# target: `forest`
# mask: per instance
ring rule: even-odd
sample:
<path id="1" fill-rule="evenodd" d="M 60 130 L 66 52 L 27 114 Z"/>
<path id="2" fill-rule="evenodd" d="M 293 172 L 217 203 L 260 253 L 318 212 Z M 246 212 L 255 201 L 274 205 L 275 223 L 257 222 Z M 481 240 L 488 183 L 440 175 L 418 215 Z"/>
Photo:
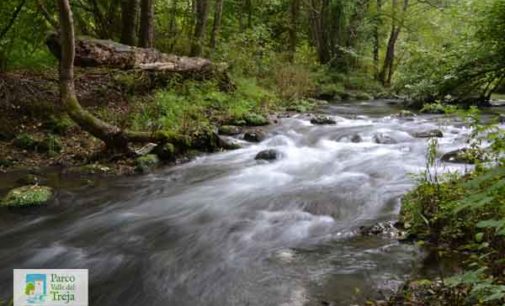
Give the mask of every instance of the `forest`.
<path id="1" fill-rule="evenodd" d="M 505 294 L 505 0 L 2 0 L 0 7 L 0 277 L 0 305 L 17 305 L 50 298 L 28 274 L 22 292 L 17 289 L 15 269 L 88 269 L 86 299 L 74 305 L 186 305 L 504 305 Z"/>

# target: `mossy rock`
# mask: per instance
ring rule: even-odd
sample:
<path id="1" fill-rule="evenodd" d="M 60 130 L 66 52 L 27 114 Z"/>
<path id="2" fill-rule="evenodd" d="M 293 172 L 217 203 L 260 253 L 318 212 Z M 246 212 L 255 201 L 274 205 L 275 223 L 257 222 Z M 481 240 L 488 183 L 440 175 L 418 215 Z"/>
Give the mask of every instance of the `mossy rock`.
<path id="1" fill-rule="evenodd" d="M 359 101 L 368 101 L 373 99 L 374 98 L 370 95 L 364 92 L 359 92 L 354 94 L 355 98 L 355 99 Z"/>
<path id="2" fill-rule="evenodd" d="M 167 161 L 175 161 L 175 155 L 176 151 L 175 146 L 171 143 L 165 143 L 167 144 L 159 145 L 155 148 L 153 152 L 158 156 L 160 160 Z"/>
<path id="3" fill-rule="evenodd" d="M 24 133 L 17 136 L 14 141 L 14 145 L 19 148 L 25 150 L 35 150 L 37 147 L 38 143 L 31 135 Z"/>
<path id="4" fill-rule="evenodd" d="M 241 133 L 241 129 L 237 126 L 231 125 L 222 125 L 224 126 L 220 126 L 218 131 L 220 135 L 224 135 L 229 136 L 237 135 Z"/>
<path id="5" fill-rule="evenodd" d="M 28 185 L 10 190 L 0 203 L 0 206 L 9 207 L 23 207 L 38 206 L 42 205 L 46 203 L 52 198 L 53 194 L 52 188 L 45 186 L 32 185 Z"/>
<path id="6" fill-rule="evenodd" d="M 135 161 L 136 167 L 136 171 L 142 173 L 146 173 L 150 171 L 158 165 L 160 161 L 157 155 L 153 154 L 149 154 L 144 156 L 138 157 Z"/>
<path id="7" fill-rule="evenodd" d="M 254 126 L 264 126 L 269 124 L 270 123 L 266 117 L 262 115 L 254 113 L 249 113 L 245 115 L 243 119 L 244 119 L 247 125 Z"/>

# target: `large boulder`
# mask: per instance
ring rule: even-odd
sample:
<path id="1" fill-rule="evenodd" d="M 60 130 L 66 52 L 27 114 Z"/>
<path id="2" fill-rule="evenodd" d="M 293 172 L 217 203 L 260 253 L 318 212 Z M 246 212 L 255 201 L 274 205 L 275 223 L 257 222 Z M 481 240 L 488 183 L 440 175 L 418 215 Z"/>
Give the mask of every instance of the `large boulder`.
<path id="1" fill-rule="evenodd" d="M 52 198 L 53 194 L 52 188 L 46 186 L 32 185 L 28 185 L 10 190 L 6 196 L 0 201 L 0 206 L 9 207 L 26 207 L 39 206 L 45 204 Z"/>
<path id="2" fill-rule="evenodd" d="M 432 129 L 434 130 L 423 131 L 414 133 L 414 137 L 419 138 L 442 138 L 443 136 L 443 134 L 441 130 L 437 129 Z"/>
<path id="3" fill-rule="evenodd" d="M 280 152 L 274 149 L 268 149 L 270 150 L 265 150 L 260 152 L 256 155 L 255 160 L 260 160 L 273 161 L 279 159 L 281 156 Z"/>

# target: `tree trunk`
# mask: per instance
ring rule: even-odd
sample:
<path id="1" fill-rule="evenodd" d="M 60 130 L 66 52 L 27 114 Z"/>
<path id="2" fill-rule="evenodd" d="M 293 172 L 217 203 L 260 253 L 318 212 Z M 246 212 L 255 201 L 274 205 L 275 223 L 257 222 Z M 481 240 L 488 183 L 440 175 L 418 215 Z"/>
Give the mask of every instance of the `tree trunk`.
<path id="1" fill-rule="evenodd" d="M 59 13 L 60 19 L 60 39 L 61 43 L 60 60 L 60 98 L 64 108 L 71 118 L 75 122 L 83 129 L 92 135 L 102 140 L 106 145 L 107 151 L 125 153 L 130 152 L 128 146 L 128 142 L 165 142 L 169 140 L 167 136 L 161 133 L 145 133 L 122 130 L 99 119 L 83 108 L 79 103 L 76 95 L 74 79 L 75 38 L 73 19 L 71 10 L 69 0 L 58 0 Z"/>
<path id="2" fill-rule="evenodd" d="M 189 73 L 203 72 L 207 69 L 213 68 L 212 62 L 204 58 L 194 57 L 184 57 L 162 53 L 155 49 L 138 48 L 107 40 L 92 39 L 85 37 L 74 40 L 74 51 L 72 56 L 74 64 L 81 67 L 101 67 L 127 69 L 164 70 L 168 72 Z M 59 59 L 63 60 L 62 46 L 57 34 L 53 33 L 47 37 L 46 42 L 51 52 Z"/>
<path id="3" fill-rule="evenodd" d="M 223 0 L 215 0 L 215 5 L 214 18 L 210 41 L 210 47 L 213 51 L 215 49 L 221 25 L 222 16 L 223 8 Z"/>
<path id="4" fill-rule="evenodd" d="M 329 62 L 330 58 L 329 51 L 327 47 L 327 42 L 325 41 L 324 28 L 324 18 L 323 16 L 325 7 L 324 4 L 324 0 L 311 0 L 309 7 L 309 17 L 311 29 L 311 34 L 313 43 L 316 48 L 318 55 L 319 61 L 321 64 L 325 64 Z"/>
<path id="5" fill-rule="evenodd" d="M 154 11 L 153 0 L 141 0 L 141 13 L 139 35 L 139 46 L 143 48 L 153 48 L 154 32 L 153 23 L 154 15 Z"/>
<path id="6" fill-rule="evenodd" d="M 297 37 L 298 25 L 300 9 L 300 0 L 292 0 L 290 10 L 290 24 L 291 22 L 289 29 L 289 58 L 290 62 L 293 62 L 295 56 L 297 44 Z"/>
<path id="7" fill-rule="evenodd" d="M 404 0 L 403 5 L 402 12 L 398 24 L 397 23 L 396 11 L 398 2 L 398 0 L 393 0 L 393 5 L 392 26 L 390 36 L 389 38 L 384 61 L 384 64 L 379 76 L 381 81 L 383 85 L 387 87 L 391 85 L 392 79 L 394 72 L 394 65 L 396 44 L 403 25 L 405 14 L 408 8 L 409 0 Z"/>
<path id="8" fill-rule="evenodd" d="M 139 4 L 139 0 L 122 0 L 121 5 L 121 11 L 122 29 L 120 41 L 121 43 L 132 46 L 135 45 L 136 39 L 136 31 L 138 10 Z"/>
<path id="9" fill-rule="evenodd" d="M 247 12 L 247 28 L 251 28 L 252 26 L 252 19 L 253 9 L 252 0 L 245 0 L 245 8 Z"/>
<path id="10" fill-rule="evenodd" d="M 203 40 L 207 23 L 208 15 L 208 10 L 209 6 L 208 4 L 209 0 L 196 0 L 196 20 L 191 49 L 190 54 L 192 56 L 201 56 L 203 44 Z"/>
<path id="11" fill-rule="evenodd" d="M 377 0 L 376 3 L 376 19 L 374 24 L 373 41 L 374 39 L 373 51 L 374 73 L 376 79 L 379 79 L 380 70 L 379 66 L 380 54 L 380 35 L 379 31 L 381 23 L 382 0 Z"/>

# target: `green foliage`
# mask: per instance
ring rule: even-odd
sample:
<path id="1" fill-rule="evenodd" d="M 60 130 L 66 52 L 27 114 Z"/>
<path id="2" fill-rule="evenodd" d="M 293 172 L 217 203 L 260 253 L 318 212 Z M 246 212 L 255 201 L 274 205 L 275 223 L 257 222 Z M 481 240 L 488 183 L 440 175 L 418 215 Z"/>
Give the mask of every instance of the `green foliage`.
<path id="1" fill-rule="evenodd" d="M 33 150 L 37 147 L 37 142 L 31 135 L 24 133 L 19 135 L 14 139 L 14 145 L 19 148 L 21 149 L 28 150 Z"/>
<path id="2" fill-rule="evenodd" d="M 133 105 L 131 123 L 133 129 L 142 130 L 160 130 L 173 131 L 183 134 L 189 134 L 200 128 L 209 127 L 212 122 L 219 121 L 244 121 L 233 124 L 240 125 L 263 125 L 269 123 L 262 114 L 275 107 L 277 99 L 275 95 L 263 88 L 259 87 L 253 79 L 238 79 L 236 83 L 238 89 L 229 93 L 222 92 L 214 82 L 186 82 L 173 84 L 170 89 L 157 91 L 154 96 L 152 101 L 139 100 Z"/>
<path id="3" fill-rule="evenodd" d="M 422 113 L 433 114 L 452 114 L 456 113 L 457 109 L 457 105 L 452 105 L 442 104 L 442 103 L 438 101 L 439 102 L 423 104 L 423 108 L 419 111 Z"/>
<path id="4" fill-rule="evenodd" d="M 407 55 L 406 59 L 400 67 L 396 87 L 418 100 L 429 101 L 440 99 L 449 94 L 458 100 L 465 101 L 471 98 L 477 103 L 484 99 L 488 99 L 494 90 L 502 83 L 505 70 L 505 42 L 502 35 L 496 35 L 501 31 L 505 31 L 505 0 L 467 0 L 450 4 L 437 12 L 433 10 L 431 20 L 422 15 L 433 24 L 427 27 L 429 31 L 417 34 L 407 45 L 405 49 Z"/>
<path id="5" fill-rule="evenodd" d="M 489 145 L 485 152 L 491 162 L 485 163 L 478 162 L 474 170 L 463 175 L 455 173 L 441 176 L 436 173 L 436 143 L 431 144 L 428 153 L 426 171 L 418 178 L 418 186 L 403 198 L 402 205 L 401 218 L 410 235 L 422 239 L 428 240 L 437 245 L 448 245 L 457 250 L 470 254 L 463 266 L 464 272 L 447 280 L 448 285 L 459 291 L 468 292 L 466 303 L 470 305 L 477 303 L 493 305 L 505 302 L 505 278 L 502 272 L 505 267 L 505 261 L 502 256 L 505 252 L 505 161 L 503 157 L 505 152 L 504 138 L 505 131 L 497 129 L 495 125 L 483 125 L 479 123 L 479 114 L 473 109 L 468 112 L 467 120 L 473 129 L 469 140 L 470 148 L 478 149 L 485 143 Z"/>

